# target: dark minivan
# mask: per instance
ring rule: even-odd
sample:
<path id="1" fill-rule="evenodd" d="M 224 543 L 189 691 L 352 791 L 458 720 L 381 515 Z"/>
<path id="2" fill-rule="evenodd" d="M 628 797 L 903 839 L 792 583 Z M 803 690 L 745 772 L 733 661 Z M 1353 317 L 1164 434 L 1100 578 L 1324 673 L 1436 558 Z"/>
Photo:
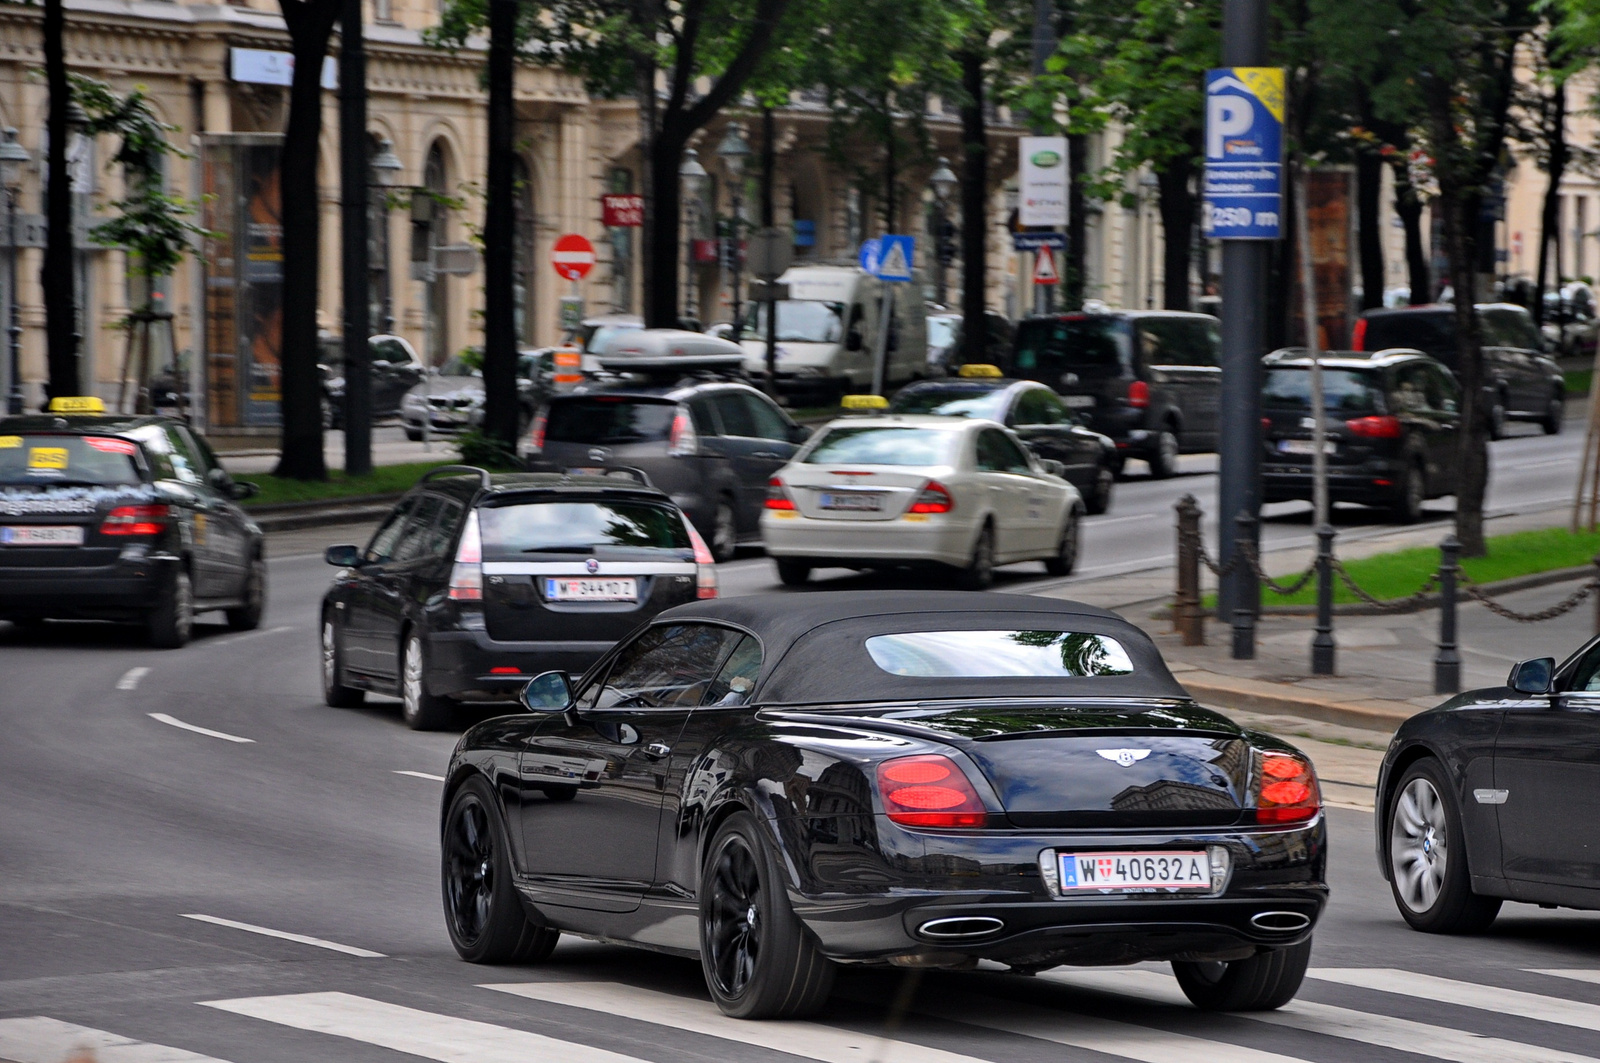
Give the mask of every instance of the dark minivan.
<path id="1" fill-rule="evenodd" d="M 1055 390 L 1073 410 L 1085 418 L 1086 426 L 1113 439 L 1121 456 L 1145 459 L 1156 479 L 1174 475 L 1179 453 L 1213 451 L 1217 446 L 1221 368 L 1219 321 L 1210 315 L 1169 311 L 1109 311 L 1028 318 L 1019 325 L 1009 362 L 1001 366 L 1005 376 L 1042 382 Z"/>
<path id="2" fill-rule="evenodd" d="M 1436 360 L 1416 350 L 1393 350 L 1370 353 L 1333 351 L 1321 357 L 1329 499 L 1387 508 L 1398 523 L 1413 523 L 1421 518 L 1425 499 L 1452 494 L 1456 489 L 1456 457 L 1460 425 L 1459 390 L 1453 376 Z M 1262 484 L 1265 502 L 1312 499 L 1314 452 L 1310 360 L 1297 351 L 1282 351 L 1264 359 Z"/>

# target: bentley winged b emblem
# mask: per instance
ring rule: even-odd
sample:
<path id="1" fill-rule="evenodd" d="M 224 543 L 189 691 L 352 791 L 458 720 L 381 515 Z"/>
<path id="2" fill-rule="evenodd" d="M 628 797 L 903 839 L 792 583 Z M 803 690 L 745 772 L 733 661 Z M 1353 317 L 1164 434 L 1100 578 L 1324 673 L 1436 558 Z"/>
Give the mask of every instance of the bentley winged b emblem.
<path id="1" fill-rule="evenodd" d="M 1151 751 L 1147 749 L 1137 749 L 1124 748 L 1120 749 L 1102 749 L 1096 750 L 1098 755 L 1123 767 L 1128 767 L 1148 756 Z"/>

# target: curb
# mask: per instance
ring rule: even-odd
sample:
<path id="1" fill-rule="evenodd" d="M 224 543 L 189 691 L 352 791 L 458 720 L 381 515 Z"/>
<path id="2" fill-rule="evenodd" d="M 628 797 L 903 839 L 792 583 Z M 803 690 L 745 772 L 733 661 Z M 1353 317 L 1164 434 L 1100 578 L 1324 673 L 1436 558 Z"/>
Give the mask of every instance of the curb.
<path id="1" fill-rule="evenodd" d="M 1205 679 L 1191 680 L 1181 675 L 1175 676 L 1199 703 L 1220 707 L 1224 712 L 1229 707 L 1258 712 L 1287 714 L 1322 722 L 1354 727 L 1390 734 L 1403 722 L 1423 710 L 1403 702 L 1369 701 L 1335 702 L 1309 697 L 1298 697 L 1266 689 L 1269 684 L 1248 680 L 1231 680 L 1227 677 L 1207 675 Z"/>
<path id="2" fill-rule="evenodd" d="M 284 503 L 248 508 L 244 511 L 267 533 L 295 530 L 326 525 L 340 525 L 375 521 L 388 514 L 403 492 L 358 496 L 338 500 L 295 503 Z"/>

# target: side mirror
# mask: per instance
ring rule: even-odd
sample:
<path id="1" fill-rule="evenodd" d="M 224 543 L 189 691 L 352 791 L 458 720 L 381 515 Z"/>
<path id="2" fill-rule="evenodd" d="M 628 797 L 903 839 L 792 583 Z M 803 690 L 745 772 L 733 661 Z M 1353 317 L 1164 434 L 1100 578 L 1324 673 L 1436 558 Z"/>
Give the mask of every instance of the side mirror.
<path id="1" fill-rule="evenodd" d="M 1042 470 L 1046 473 L 1053 476 L 1060 477 L 1064 476 L 1065 470 L 1064 464 L 1058 460 L 1052 459 L 1039 459 L 1039 464 Z"/>
<path id="2" fill-rule="evenodd" d="M 337 545 L 327 547 L 325 551 L 325 560 L 327 564 L 339 567 L 353 568 L 358 566 L 360 562 L 360 547 L 353 545 Z"/>
<path id="3" fill-rule="evenodd" d="M 814 432 L 810 427 L 803 425 L 793 425 L 788 430 L 789 441 L 795 444 L 802 444 L 808 441 Z"/>
<path id="4" fill-rule="evenodd" d="M 1510 688 L 1520 693 L 1536 695 L 1549 693 L 1556 661 L 1549 657 L 1521 661 L 1513 666 L 1508 677 L 1507 684 Z"/>
<path id="5" fill-rule="evenodd" d="M 230 485 L 228 492 L 234 500 L 243 500 L 253 497 L 258 494 L 260 489 L 258 485 L 252 482 L 236 482 Z"/>
<path id="6" fill-rule="evenodd" d="M 864 343 L 862 335 L 859 331 L 853 329 L 846 335 L 845 346 L 846 350 L 852 352 L 858 352 L 863 349 Z"/>
<path id="7" fill-rule="evenodd" d="M 531 712 L 555 713 L 564 712 L 572 705 L 572 694 L 567 673 L 560 671 L 547 671 L 536 676 L 527 683 L 520 696 L 521 702 Z"/>

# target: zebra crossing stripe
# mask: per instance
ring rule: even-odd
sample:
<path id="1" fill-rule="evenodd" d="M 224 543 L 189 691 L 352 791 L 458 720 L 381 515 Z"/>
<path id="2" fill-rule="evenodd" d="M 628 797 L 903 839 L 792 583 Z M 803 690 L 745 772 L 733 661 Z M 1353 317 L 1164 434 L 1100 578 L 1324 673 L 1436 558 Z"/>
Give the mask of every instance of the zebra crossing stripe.
<path id="1" fill-rule="evenodd" d="M 755 1022 L 727 1017 L 708 1001 L 607 982 L 538 982 L 487 984 L 481 987 L 530 999 L 596 1011 L 830 1063 L 982 1063 L 974 1057 L 907 1042 L 810 1022 Z"/>
<path id="2" fill-rule="evenodd" d="M 0 1059 L 14 1063 L 61 1063 L 79 1053 L 91 1054 L 96 1063 L 224 1063 L 215 1058 L 161 1045 L 138 1041 L 105 1031 L 61 1021 L 43 1016 L 0 1019 Z"/>
<path id="3" fill-rule="evenodd" d="M 1531 973 L 1574 980 L 1596 984 L 1600 984 L 1600 970 L 1578 969 L 1526 969 L 1526 973 Z"/>
<path id="4" fill-rule="evenodd" d="M 205 1006 L 294 1028 L 343 1038 L 446 1063 L 527 1063 L 531 1060 L 558 1060 L 562 1063 L 642 1063 L 636 1058 L 581 1044 L 482 1022 L 443 1015 L 338 992 L 323 992 L 202 1002 Z"/>
<path id="5" fill-rule="evenodd" d="M 1511 1014 L 1521 1017 L 1600 1032 L 1600 1005 L 1395 969 L 1357 969 L 1313 969 L 1307 973 L 1317 979 L 1437 1002 Z"/>

